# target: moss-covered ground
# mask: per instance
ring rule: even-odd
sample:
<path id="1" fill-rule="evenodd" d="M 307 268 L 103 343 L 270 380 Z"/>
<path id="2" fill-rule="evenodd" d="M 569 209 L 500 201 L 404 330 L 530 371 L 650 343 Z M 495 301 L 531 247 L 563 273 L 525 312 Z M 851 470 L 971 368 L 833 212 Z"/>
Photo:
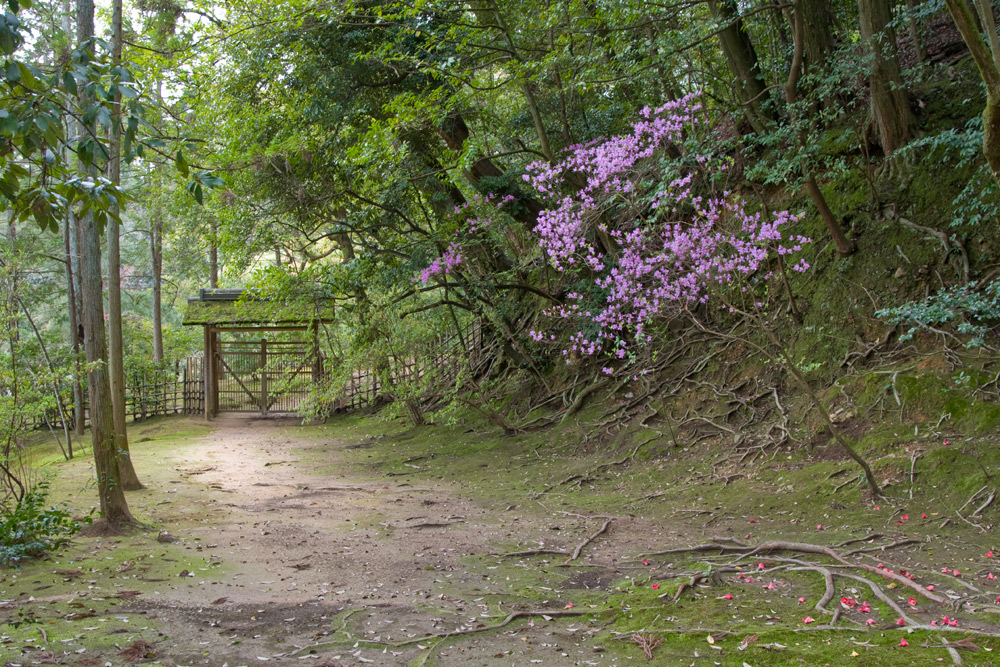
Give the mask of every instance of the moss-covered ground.
<path id="1" fill-rule="evenodd" d="M 792 665 L 855 664 L 899 665 L 953 663 L 946 639 L 967 665 L 999 664 L 1000 636 L 992 531 L 999 507 L 990 501 L 1000 463 L 993 405 L 965 404 L 941 374 L 895 378 L 903 412 L 928 411 L 925 421 L 868 421 L 856 440 L 886 486 L 886 498 L 869 499 L 851 463 L 828 445 L 779 448 L 740 462 L 731 441 L 705 440 L 692 447 L 649 429 L 627 431 L 600 444 L 586 437 L 590 413 L 556 427 L 509 437 L 459 414 L 448 424 L 415 428 L 383 415 L 338 417 L 318 426 L 284 426 L 273 430 L 281 455 L 260 465 L 284 470 L 279 481 L 240 485 L 225 456 L 205 467 L 206 447 L 243 447 L 220 430 L 177 418 L 133 427 L 136 467 L 151 483 L 128 497 L 144 528 L 124 536 L 82 536 L 50 557 L 0 572 L 0 655 L 10 664 L 87 664 L 88 655 L 116 665 L 125 662 L 121 651 L 140 639 L 155 645 L 158 664 L 243 664 L 239 646 L 268 640 L 260 628 L 244 639 L 195 635 L 190 625 L 200 594 L 205 604 L 253 567 L 252 557 L 221 547 L 231 515 L 222 499 L 237 505 L 248 486 L 286 486 L 263 511 L 263 499 L 248 509 L 269 512 L 267 525 L 291 524 L 289 503 L 322 513 L 323 501 L 304 502 L 322 489 L 361 489 L 337 508 L 339 522 L 316 525 L 319 543 L 332 554 L 352 553 L 359 543 L 393 564 L 372 576 L 399 589 L 383 603 L 357 594 L 310 621 L 312 643 L 274 653 L 268 660 L 298 664 L 299 655 L 337 656 L 342 665 L 380 659 L 387 664 L 645 664 L 641 642 L 651 646 L 654 664 Z M 64 463 L 50 442 L 32 448 L 37 474 L 50 477 L 54 499 L 84 516 L 96 504 L 86 455 Z M 746 558 L 719 550 L 665 552 L 708 543 L 757 545 L 776 540 L 867 551 L 847 556 L 850 569 L 822 555 L 780 549 Z M 403 613 L 428 640 L 403 646 L 366 635 L 366 626 Z M 834 628 L 826 629 L 833 616 L 814 607 L 825 590 L 823 575 L 806 567 L 826 567 L 837 576 L 829 612 L 840 608 Z M 911 574 L 918 589 L 932 586 L 947 604 L 925 599 L 918 591 L 879 574 L 878 566 Z M 885 377 L 859 377 L 853 395 L 860 404 L 882 394 Z M 899 612 L 873 592 L 871 581 L 922 630 L 897 625 Z M 515 610 L 540 613 L 489 631 Z M 938 410 L 951 410 L 952 420 L 938 421 Z M 405 494 L 412 505 L 393 514 Z M 281 599 L 281 589 L 274 587 L 268 605 Z M 225 476 L 211 483 L 212 468 Z M 349 557 L 343 567 L 362 567 Z M 559 611 L 585 614 L 558 618 Z"/>

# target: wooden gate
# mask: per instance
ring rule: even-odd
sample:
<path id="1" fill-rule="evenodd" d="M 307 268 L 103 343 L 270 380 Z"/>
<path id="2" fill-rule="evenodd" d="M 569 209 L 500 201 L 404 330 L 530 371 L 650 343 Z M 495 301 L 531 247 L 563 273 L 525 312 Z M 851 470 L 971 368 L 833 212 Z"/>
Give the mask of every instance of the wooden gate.
<path id="1" fill-rule="evenodd" d="M 319 363 L 314 344 L 301 341 L 219 341 L 216 354 L 218 390 L 218 412 L 250 412 L 264 415 L 295 412 L 301 402 L 308 396 L 311 386 L 319 374 Z"/>

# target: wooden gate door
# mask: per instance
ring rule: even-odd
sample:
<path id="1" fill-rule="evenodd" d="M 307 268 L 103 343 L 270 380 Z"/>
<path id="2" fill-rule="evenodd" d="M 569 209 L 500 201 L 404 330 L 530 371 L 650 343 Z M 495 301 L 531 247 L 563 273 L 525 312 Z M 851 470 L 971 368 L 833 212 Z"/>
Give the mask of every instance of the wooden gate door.
<path id="1" fill-rule="evenodd" d="M 315 375 L 316 360 L 313 345 L 302 341 L 219 341 L 217 354 L 218 382 L 218 412 L 244 412 L 257 413 L 266 416 L 276 413 L 293 413 L 308 394 Z"/>

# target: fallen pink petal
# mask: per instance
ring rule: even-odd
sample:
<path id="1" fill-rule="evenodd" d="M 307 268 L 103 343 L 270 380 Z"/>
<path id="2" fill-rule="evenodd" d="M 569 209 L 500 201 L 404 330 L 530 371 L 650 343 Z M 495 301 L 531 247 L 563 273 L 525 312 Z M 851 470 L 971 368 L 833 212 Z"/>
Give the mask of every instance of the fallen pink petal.
<path id="1" fill-rule="evenodd" d="M 813 618 L 809 616 L 807 616 L 802 619 L 803 624 L 810 624 L 814 622 Z"/>

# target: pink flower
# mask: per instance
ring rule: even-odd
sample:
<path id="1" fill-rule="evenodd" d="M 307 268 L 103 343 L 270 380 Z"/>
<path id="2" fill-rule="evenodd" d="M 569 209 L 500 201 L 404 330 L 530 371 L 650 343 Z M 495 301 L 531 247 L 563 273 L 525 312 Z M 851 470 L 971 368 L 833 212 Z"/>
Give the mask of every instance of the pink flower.
<path id="1" fill-rule="evenodd" d="M 917 602 L 917 601 L 914 597 L 910 597 L 908 600 L 908 604 L 911 606 L 916 606 Z M 1000 600 L 1000 598 L 997 599 Z"/>
<path id="2" fill-rule="evenodd" d="M 927 519 L 928 517 L 929 516 L 925 513 L 922 513 L 921 516 L 922 519 Z"/>
<path id="3" fill-rule="evenodd" d="M 869 618 L 868 620 L 867 618 L 866 624 L 870 626 L 875 625 L 876 623 L 875 619 Z"/>
<path id="4" fill-rule="evenodd" d="M 805 602 L 806 600 L 806 598 L 805 597 L 801 597 L 798 599 L 798 603 L 800 604 Z"/>
<path id="5" fill-rule="evenodd" d="M 985 552 L 985 557 L 987 558 L 991 558 L 993 557 L 993 553 L 992 550 Z"/>
<path id="6" fill-rule="evenodd" d="M 807 616 L 802 619 L 803 624 L 809 624 L 814 622 L 814 621 L 813 617 Z"/>
<path id="7" fill-rule="evenodd" d="M 874 510 L 880 510 L 880 508 L 877 504 L 875 507 L 874 505 Z"/>
<path id="8" fill-rule="evenodd" d="M 956 569 L 957 570 L 953 570 L 952 574 L 956 577 L 960 577 L 961 576 L 961 572 L 960 571 Z"/>
<path id="9" fill-rule="evenodd" d="M 644 566 L 648 566 L 650 563 L 648 559 L 644 558 L 642 559 L 642 563 Z"/>
<path id="10" fill-rule="evenodd" d="M 761 570 L 767 569 L 764 563 L 762 562 L 758 564 L 758 569 Z"/>
<path id="11" fill-rule="evenodd" d="M 908 646 L 910 644 L 904 639 L 906 638 L 901 638 L 900 641 L 899 646 L 902 647 Z"/>
<path id="12" fill-rule="evenodd" d="M 660 588 L 659 584 L 652 584 L 651 588 L 653 589 L 651 590 L 657 590 Z"/>
<path id="13" fill-rule="evenodd" d="M 929 591 L 933 591 L 934 589 L 934 585 L 927 585 L 926 588 Z"/>
<path id="14" fill-rule="evenodd" d="M 946 567 L 941 569 L 942 573 L 948 574 L 950 571 L 950 569 Z"/>
<path id="15" fill-rule="evenodd" d="M 574 603 L 570 602 L 569 602 L 565 605 L 565 609 L 570 609 L 576 606 Z"/>
<path id="16" fill-rule="evenodd" d="M 732 594 L 727 593 L 727 594 L 722 597 L 727 600 L 732 600 L 733 598 Z"/>
<path id="17" fill-rule="evenodd" d="M 905 521 L 909 520 L 909 518 L 908 514 L 903 514 L 902 516 L 902 520 Z"/>
<path id="18" fill-rule="evenodd" d="M 943 443 L 944 446 L 946 446 L 950 445 L 950 442 L 948 440 L 944 440 Z"/>
<path id="19" fill-rule="evenodd" d="M 765 588 L 769 590 L 775 590 L 775 587 L 773 581 L 771 582 L 769 582 L 767 586 Z"/>
<path id="20" fill-rule="evenodd" d="M 994 574 L 992 573 L 988 573 L 987 578 L 989 580 L 994 580 L 995 578 Z"/>
<path id="21" fill-rule="evenodd" d="M 818 530 L 816 531 L 820 531 L 824 530 L 822 524 L 818 524 L 816 529 Z"/>
<path id="22" fill-rule="evenodd" d="M 749 523 L 755 523 L 756 521 L 756 519 L 752 517 L 749 519 Z"/>
<path id="23" fill-rule="evenodd" d="M 905 622 L 903 618 L 901 617 L 897 620 L 896 625 L 899 626 L 904 626 L 905 624 Z"/>

